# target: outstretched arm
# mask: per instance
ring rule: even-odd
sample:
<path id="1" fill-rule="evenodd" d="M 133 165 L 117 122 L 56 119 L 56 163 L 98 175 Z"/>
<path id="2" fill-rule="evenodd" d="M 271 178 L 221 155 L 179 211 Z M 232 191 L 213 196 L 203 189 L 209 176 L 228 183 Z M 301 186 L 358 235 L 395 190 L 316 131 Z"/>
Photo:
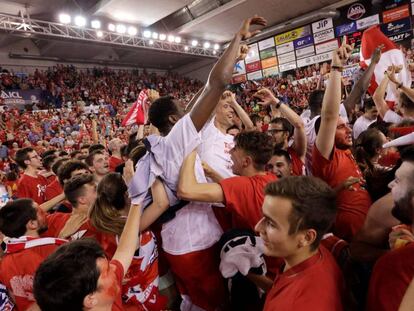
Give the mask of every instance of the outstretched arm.
<path id="1" fill-rule="evenodd" d="M 183 162 L 180 172 L 180 177 L 177 192 L 177 196 L 181 199 L 191 201 L 210 202 L 214 202 L 219 203 L 224 202 L 224 196 L 223 191 L 221 187 L 218 183 L 198 183 L 196 179 L 194 168 L 197 154 L 196 151 L 191 152 Z"/>
<path id="2" fill-rule="evenodd" d="M 386 74 L 385 73 L 383 79 L 380 84 L 375 91 L 372 98 L 376 106 L 381 117 L 384 118 L 385 115 L 389 108 L 385 100 L 385 94 L 388 86 L 389 80 L 388 75 Z"/>
<path id="3" fill-rule="evenodd" d="M 140 232 L 144 231 L 150 226 L 168 209 L 169 205 L 169 200 L 163 185 L 161 181 L 157 179 L 151 187 L 151 191 L 153 202 L 144 210 L 141 218 L 140 227 Z"/>
<path id="4" fill-rule="evenodd" d="M 244 21 L 240 30 L 238 31 L 228 47 L 215 65 L 210 73 L 208 80 L 204 89 L 190 113 L 191 118 L 197 131 L 200 131 L 211 115 L 217 104 L 226 86 L 231 80 L 234 66 L 239 53 L 240 41 L 248 39 L 260 32 L 260 30 L 251 31 L 250 29 L 252 25 L 266 26 L 266 21 L 261 17 L 255 16 Z"/>
<path id="5" fill-rule="evenodd" d="M 321 123 L 315 144 L 321 154 L 325 159 L 329 159 L 334 146 L 334 141 L 337 123 L 339 115 L 339 111 L 341 99 L 341 69 L 348 58 L 354 46 L 346 45 L 345 38 L 340 48 L 339 48 L 333 52 L 333 56 L 330 74 L 322 105 L 321 118 Z"/>
<path id="6" fill-rule="evenodd" d="M 345 99 L 344 104 L 349 117 L 355 108 L 355 106 L 358 102 L 359 104 L 362 97 L 368 88 L 377 63 L 379 62 L 381 55 L 381 47 L 377 47 L 374 51 L 371 57 L 371 62 L 367 69 L 356 83 L 349 96 Z"/>
<path id="7" fill-rule="evenodd" d="M 245 128 L 245 130 L 250 131 L 254 129 L 254 125 L 249 116 L 246 112 L 237 102 L 234 93 L 231 93 L 232 100 L 231 105 L 234 110 L 240 119 Z"/>
<path id="8" fill-rule="evenodd" d="M 388 72 L 388 76 L 390 81 L 392 82 L 396 85 L 397 89 L 399 89 L 406 95 L 410 98 L 410 100 L 414 101 L 414 89 L 412 89 L 409 87 L 404 86 L 396 77 L 395 74 L 400 72 L 402 70 L 402 66 L 397 66 L 393 65 L 387 72 Z"/>

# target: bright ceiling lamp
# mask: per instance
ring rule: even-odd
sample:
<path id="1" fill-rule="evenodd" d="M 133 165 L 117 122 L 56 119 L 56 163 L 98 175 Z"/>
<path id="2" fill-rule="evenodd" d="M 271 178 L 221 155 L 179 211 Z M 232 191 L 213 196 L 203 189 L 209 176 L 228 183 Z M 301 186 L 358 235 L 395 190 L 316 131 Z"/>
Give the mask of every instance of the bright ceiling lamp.
<path id="1" fill-rule="evenodd" d="M 153 45 L 154 43 L 155 42 L 151 39 L 150 41 L 149 39 L 149 45 Z"/>
<path id="2" fill-rule="evenodd" d="M 96 33 L 98 38 L 102 38 L 103 36 L 103 32 L 101 31 L 97 31 L 97 33 Z"/>
<path id="3" fill-rule="evenodd" d="M 162 41 L 166 40 L 167 36 L 164 34 L 160 34 L 159 37 L 160 40 Z"/>
<path id="4" fill-rule="evenodd" d="M 188 51 L 189 49 L 188 45 L 187 47 L 186 45 L 184 48 L 185 51 Z"/>
<path id="5" fill-rule="evenodd" d="M 196 40 L 192 40 L 191 44 L 193 45 L 191 46 L 195 46 L 194 47 L 198 45 L 198 41 Z"/>
<path id="6" fill-rule="evenodd" d="M 95 20 L 91 21 L 91 27 L 95 29 L 100 29 L 101 27 L 101 22 L 98 20 Z"/>
<path id="7" fill-rule="evenodd" d="M 150 38 L 152 33 L 151 32 L 150 30 L 146 30 L 143 32 L 143 36 L 146 38 Z"/>
<path id="8" fill-rule="evenodd" d="M 214 50 L 218 50 L 220 48 L 219 44 L 214 44 L 214 48 L 213 46 Z"/>
<path id="9" fill-rule="evenodd" d="M 168 42 L 174 42 L 175 38 L 173 35 L 169 35 L 168 38 Z"/>
<path id="10" fill-rule="evenodd" d="M 132 26 L 128 27 L 128 34 L 131 36 L 135 36 L 137 33 L 137 28 Z"/>
<path id="11" fill-rule="evenodd" d="M 69 24 L 71 21 L 71 16 L 67 14 L 63 13 L 59 15 L 59 21 L 64 24 Z"/>
<path id="12" fill-rule="evenodd" d="M 159 36 L 158 33 L 154 32 L 152 34 L 152 38 L 157 40 Z"/>
<path id="13" fill-rule="evenodd" d="M 76 16 L 74 20 L 75 25 L 79 27 L 84 27 L 86 24 L 86 19 L 82 16 Z"/>
<path id="14" fill-rule="evenodd" d="M 209 48 L 211 44 L 209 42 L 205 42 L 203 46 L 204 48 L 208 49 Z"/>
<path id="15" fill-rule="evenodd" d="M 108 23 L 108 30 L 114 32 L 116 30 L 116 26 L 114 24 L 110 23 L 109 25 Z"/>
<path id="16" fill-rule="evenodd" d="M 121 34 L 124 34 L 126 31 L 126 26 L 122 24 L 118 24 L 116 27 L 116 31 Z"/>
<path id="17" fill-rule="evenodd" d="M 177 37 L 179 36 L 175 37 L 174 42 L 177 43 L 181 43 L 181 37 Z"/>

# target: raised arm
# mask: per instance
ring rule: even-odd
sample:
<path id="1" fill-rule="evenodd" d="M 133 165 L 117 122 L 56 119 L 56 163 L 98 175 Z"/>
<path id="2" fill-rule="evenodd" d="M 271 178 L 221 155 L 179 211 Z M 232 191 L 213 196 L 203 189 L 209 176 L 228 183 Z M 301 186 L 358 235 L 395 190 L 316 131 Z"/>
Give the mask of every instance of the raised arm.
<path id="1" fill-rule="evenodd" d="M 365 93 L 368 88 L 373 74 L 375 69 L 375 67 L 378 63 L 381 57 L 381 47 L 377 47 L 374 51 L 371 57 L 371 62 L 367 69 L 356 83 L 349 96 L 345 99 L 344 103 L 348 116 L 350 116 L 352 112 L 355 108 L 355 104 L 360 103 L 362 97 Z"/>
<path id="2" fill-rule="evenodd" d="M 347 44 L 346 45 L 345 38 L 341 46 L 341 47 L 334 51 L 332 60 L 331 69 L 328 82 L 323 100 L 321 114 L 321 122 L 320 127 L 315 144 L 321 154 L 324 158 L 329 159 L 334 146 L 334 143 L 336 128 L 339 116 L 339 111 L 341 99 L 341 72 L 344 64 L 352 51 L 353 47 Z"/>
<path id="3" fill-rule="evenodd" d="M 260 30 L 250 30 L 252 25 L 266 26 L 266 21 L 261 17 L 255 16 L 244 21 L 240 30 L 238 31 L 228 47 L 213 68 L 210 74 L 205 87 L 190 113 L 191 118 L 197 131 L 200 131 L 211 115 L 217 104 L 226 86 L 231 80 L 234 66 L 238 56 L 241 41 L 248 39 L 260 32 Z"/>
<path id="4" fill-rule="evenodd" d="M 186 113 L 187 112 L 191 111 L 191 110 L 197 101 L 204 89 L 204 87 L 202 87 L 202 89 L 201 87 L 189 102 L 185 108 Z"/>
<path id="5" fill-rule="evenodd" d="M 197 154 L 196 151 L 191 152 L 183 162 L 180 172 L 180 177 L 177 190 L 177 196 L 181 199 L 192 201 L 208 202 L 212 202 L 220 203 L 224 201 L 224 196 L 223 191 L 220 185 L 216 183 L 198 183 L 196 179 L 194 168 Z"/>
<path id="6" fill-rule="evenodd" d="M 388 86 L 389 80 L 388 75 L 386 74 L 385 73 L 383 79 L 380 84 L 375 91 L 372 98 L 376 106 L 381 117 L 384 118 L 385 115 L 389 108 L 385 100 L 385 94 Z"/>
<path id="7" fill-rule="evenodd" d="M 250 131 L 254 129 L 254 125 L 249 116 L 246 112 L 237 102 L 234 93 L 231 93 L 232 100 L 231 105 L 234 110 L 240 119 L 245 128 L 245 130 Z"/>
<path id="8" fill-rule="evenodd" d="M 153 201 L 144 211 L 141 218 L 140 227 L 140 232 L 145 230 L 150 226 L 168 209 L 169 205 L 169 200 L 163 185 L 161 181 L 157 179 L 152 185 L 151 190 Z"/>
<path id="9" fill-rule="evenodd" d="M 397 66 L 393 65 L 387 72 L 387 76 L 388 76 L 390 81 L 395 84 L 396 88 L 401 90 L 405 95 L 410 98 L 410 100 L 414 101 L 414 89 L 412 89 L 403 85 L 397 78 L 395 75 L 395 74 L 400 72 L 402 70 L 402 66 Z"/>

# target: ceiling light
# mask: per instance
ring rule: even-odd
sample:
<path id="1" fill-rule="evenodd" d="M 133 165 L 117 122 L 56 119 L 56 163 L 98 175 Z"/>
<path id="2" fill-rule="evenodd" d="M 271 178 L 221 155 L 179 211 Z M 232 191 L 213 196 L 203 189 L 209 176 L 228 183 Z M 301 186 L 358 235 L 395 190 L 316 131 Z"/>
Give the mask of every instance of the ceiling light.
<path id="1" fill-rule="evenodd" d="M 188 45 L 187 47 L 186 45 L 184 48 L 185 51 L 188 51 L 189 49 Z"/>
<path id="2" fill-rule="evenodd" d="M 181 43 L 181 37 L 177 37 L 179 36 L 175 37 L 175 38 L 174 42 L 177 43 Z"/>
<path id="3" fill-rule="evenodd" d="M 175 38 L 173 35 L 169 35 L 168 37 L 168 41 L 170 42 L 174 42 Z"/>
<path id="4" fill-rule="evenodd" d="M 149 40 L 149 44 L 152 45 L 154 44 L 154 42 L 151 38 L 151 40 Z"/>
<path id="5" fill-rule="evenodd" d="M 116 27 L 116 31 L 121 34 L 124 34 L 126 31 L 126 26 L 121 24 L 118 24 Z"/>
<path id="6" fill-rule="evenodd" d="M 196 40 L 192 40 L 191 44 L 193 45 L 191 46 L 197 46 L 198 45 L 198 41 Z"/>
<path id="7" fill-rule="evenodd" d="M 159 37 L 160 40 L 162 41 L 166 40 L 166 37 L 168 37 L 164 34 L 160 34 Z"/>
<path id="8" fill-rule="evenodd" d="M 98 38 L 104 37 L 103 36 L 103 32 L 101 31 L 97 31 L 97 33 L 96 33 Z"/>
<path id="9" fill-rule="evenodd" d="M 62 13 L 62 14 L 59 15 L 59 21 L 64 24 L 69 24 L 71 21 L 71 16 L 67 14 Z"/>
<path id="10" fill-rule="evenodd" d="M 150 38 L 151 36 L 151 31 L 147 30 L 146 29 L 143 33 L 143 36 L 146 38 Z"/>
<path id="11" fill-rule="evenodd" d="M 215 49 L 213 52 L 213 55 L 216 55 L 217 53 Z"/>
<path id="12" fill-rule="evenodd" d="M 128 27 L 128 34 L 132 36 L 135 36 L 137 33 L 137 29 L 138 28 L 132 26 Z"/>
<path id="13" fill-rule="evenodd" d="M 152 34 L 152 38 L 154 39 L 158 39 L 158 35 L 159 37 L 158 33 L 154 32 Z"/>
<path id="14" fill-rule="evenodd" d="M 76 16 L 74 20 L 76 26 L 80 27 L 84 27 L 86 24 L 86 19 L 82 16 Z"/>
<path id="15" fill-rule="evenodd" d="M 205 42 L 203 46 L 204 48 L 208 49 L 210 47 L 210 43 L 209 42 Z"/>
<path id="16" fill-rule="evenodd" d="M 213 46 L 214 50 L 218 50 L 220 48 L 219 44 L 214 44 L 214 48 Z"/>
<path id="17" fill-rule="evenodd" d="M 95 29 L 100 29 L 101 27 L 101 22 L 98 20 L 95 20 L 91 21 L 91 27 Z"/>
<path id="18" fill-rule="evenodd" d="M 116 26 L 113 24 L 108 24 L 108 30 L 111 31 L 115 31 L 116 30 Z"/>

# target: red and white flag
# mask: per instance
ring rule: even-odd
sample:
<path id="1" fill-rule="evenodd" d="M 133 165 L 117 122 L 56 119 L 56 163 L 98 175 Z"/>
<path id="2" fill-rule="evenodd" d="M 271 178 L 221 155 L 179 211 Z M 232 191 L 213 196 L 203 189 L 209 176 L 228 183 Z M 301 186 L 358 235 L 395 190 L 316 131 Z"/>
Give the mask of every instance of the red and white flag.
<path id="1" fill-rule="evenodd" d="M 383 45 L 381 57 L 379 63 L 376 65 L 369 89 L 368 90 L 371 95 L 374 93 L 377 87 L 381 82 L 388 67 L 392 65 L 398 66 L 402 64 L 403 68 L 400 73 L 396 74 L 397 79 L 402 82 L 404 86 L 411 87 L 411 76 L 403 52 L 395 45 L 396 44 L 383 34 L 378 25 L 370 27 L 363 32 L 360 53 L 360 64 L 362 68 L 367 68 L 371 62 L 370 58 L 374 51 L 378 46 Z M 386 101 L 395 101 L 397 92 L 393 83 L 389 83 L 387 90 Z"/>
<path id="2" fill-rule="evenodd" d="M 133 125 L 135 124 L 140 125 L 146 124 L 148 119 L 148 111 L 150 103 L 148 95 L 148 90 L 145 89 L 140 92 L 136 101 L 132 106 L 130 110 L 122 122 L 122 127 Z"/>

